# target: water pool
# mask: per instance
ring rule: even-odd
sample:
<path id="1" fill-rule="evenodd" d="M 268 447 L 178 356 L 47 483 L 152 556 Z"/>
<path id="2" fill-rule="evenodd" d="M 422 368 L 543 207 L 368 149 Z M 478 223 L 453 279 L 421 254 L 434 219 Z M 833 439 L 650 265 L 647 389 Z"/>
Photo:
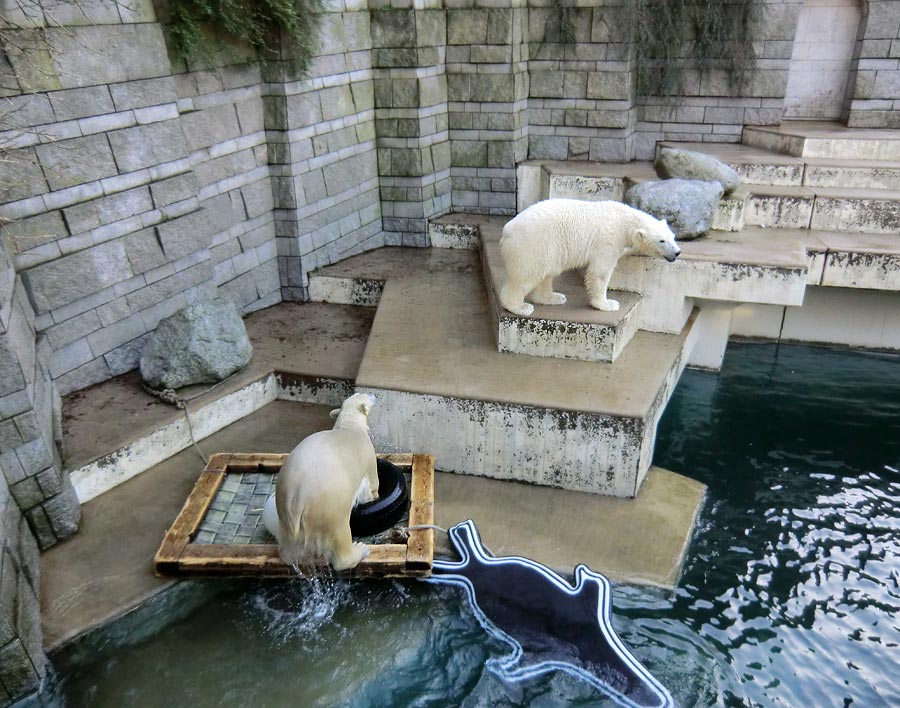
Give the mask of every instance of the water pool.
<path id="1" fill-rule="evenodd" d="M 894 356 L 842 352 L 799 346 L 731 345 L 720 375 L 686 371 L 660 426 L 655 462 L 709 484 L 709 493 L 679 586 L 674 593 L 621 585 L 614 590 L 614 623 L 622 639 L 684 706 L 853 706 L 872 708 L 900 706 L 900 436 L 900 359 Z M 318 588 L 296 582 L 186 583 L 125 619 L 90 635 L 53 658 L 56 668 L 44 694 L 30 703 L 51 706 L 380 706 L 581 706 L 614 705 L 596 690 L 562 673 L 510 686 L 483 668 L 486 660 L 507 650 L 484 633 L 455 589 L 420 583 L 322 583 Z"/>

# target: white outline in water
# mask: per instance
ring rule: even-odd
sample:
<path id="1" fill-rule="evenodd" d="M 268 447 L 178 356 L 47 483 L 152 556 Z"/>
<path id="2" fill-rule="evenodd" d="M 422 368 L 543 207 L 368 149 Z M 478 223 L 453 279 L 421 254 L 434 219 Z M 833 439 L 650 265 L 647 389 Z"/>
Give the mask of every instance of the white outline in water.
<path id="1" fill-rule="evenodd" d="M 447 574 L 423 579 L 428 582 L 457 585 L 465 589 L 477 620 L 490 635 L 509 645 L 514 650 L 511 655 L 502 659 L 491 659 L 485 664 L 497 672 L 502 678 L 511 682 L 519 682 L 553 671 L 562 671 L 585 681 L 603 692 L 618 703 L 629 708 L 651 708 L 635 703 L 594 674 L 574 664 L 558 661 L 544 661 L 517 669 L 513 668 L 523 656 L 523 649 L 517 640 L 493 624 L 478 605 L 474 587 L 468 578 L 452 572 L 467 567 L 471 560 L 468 547 L 460 538 L 460 529 L 465 528 L 470 534 L 473 552 L 479 562 L 490 565 L 518 564 L 538 572 L 558 589 L 570 596 L 577 596 L 591 579 L 597 583 L 599 592 L 597 615 L 598 626 L 602 635 L 618 657 L 623 660 L 660 700 L 654 708 L 675 708 L 675 703 L 671 695 L 631 653 L 624 645 L 611 625 L 611 598 L 609 582 L 604 576 L 581 564 L 575 568 L 576 585 L 572 587 L 559 575 L 533 560 L 517 556 L 494 557 L 487 553 L 474 522 L 470 519 L 451 527 L 448 532 L 454 545 L 462 558 L 460 562 L 435 560 L 433 564 L 435 569 Z"/>

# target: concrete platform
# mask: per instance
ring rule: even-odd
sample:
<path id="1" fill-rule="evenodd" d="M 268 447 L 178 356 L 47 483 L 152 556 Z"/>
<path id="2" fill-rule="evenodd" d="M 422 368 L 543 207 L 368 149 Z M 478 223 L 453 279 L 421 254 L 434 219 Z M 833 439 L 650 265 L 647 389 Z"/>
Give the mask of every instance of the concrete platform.
<path id="1" fill-rule="evenodd" d="M 497 555 L 524 555 L 565 574 L 570 574 L 577 562 L 583 562 L 615 581 L 671 588 L 675 586 L 705 491 L 703 484 L 659 467 L 651 467 L 638 498 L 627 500 L 537 486 L 443 473 L 436 476 L 436 523 L 445 528 L 468 518 L 475 519 L 489 549 Z"/>
<path id="2" fill-rule="evenodd" d="M 703 485 L 665 470 L 652 468 L 638 500 L 617 500 L 586 494 L 439 473 L 437 480 L 437 522 L 445 526 L 470 517 L 478 523 L 488 546 L 496 552 L 527 555 L 567 573 L 581 561 L 619 581 L 674 586 L 704 493 Z M 175 581 L 152 575 L 152 558 L 164 533 L 180 509 L 204 465 L 193 449 L 184 451 L 83 506 L 84 519 L 79 534 L 41 556 L 41 593 L 45 647 L 49 652 L 95 626 L 126 613 L 151 596 L 172 586 Z M 202 441 L 204 452 L 251 451 L 288 452 L 303 436 L 332 426 L 327 407 L 281 401 L 270 404 Z M 112 422 L 116 416 L 115 408 L 105 410 L 105 420 Z"/>
<path id="3" fill-rule="evenodd" d="M 251 314 L 245 321 L 255 352 L 247 368 L 189 404 L 195 437 L 201 439 L 280 397 L 332 405 L 342 400 L 352 387 L 375 311 L 370 309 L 337 305 L 286 303 Z M 65 397 L 63 405 L 65 464 L 82 501 L 86 501 L 167 458 L 190 445 L 190 434 L 182 411 L 160 401 L 141 390 L 139 373 L 134 371 Z M 179 390 L 182 398 L 209 390 L 208 384 Z"/>
<path id="4" fill-rule="evenodd" d="M 620 496 L 635 496 L 650 464 L 657 421 L 693 345 L 690 321 L 678 335 L 638 332 L 616 361 L 610 364 L 497 353 L 481 274 L 440 272 L 423 276 L 391 280 L 386 284 L 357 379 L 358 388 L 376 394 L 389 412 L 373 422 L 372 432 L 379 445 L 388 450 L 417 449 L 428 443 L 440 469 Z M 444 431 L 437 439 L 434 430 Z"/>

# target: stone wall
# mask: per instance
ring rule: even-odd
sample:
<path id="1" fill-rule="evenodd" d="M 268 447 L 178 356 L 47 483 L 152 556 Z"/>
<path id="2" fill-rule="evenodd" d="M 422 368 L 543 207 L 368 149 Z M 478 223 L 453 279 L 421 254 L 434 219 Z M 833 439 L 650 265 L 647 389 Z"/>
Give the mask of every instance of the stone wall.
<path id="1" fill-rule="evenodd" d="M 45 549 L 70 536 L 76 530 L 80 516 L 80 507 L 67 475 L 62 472 L 60 449 L 61 433 L 59 396 L 51 382 L 48 365 L 51 354 L 47 337 L 35 334 L 33 311 L 21 280 L 15 278 L 6 249 L 0 247 L 0 466 L 4 487 L 26 518 L 40 546 Z"/>
<path id="2" fill-rule="evenodd" d="M 529 61 L 528 126 L 530 159 L 567 159 L 613 161 L 630 161 L 634 153 L 634 133 L 637 114 L 635 88 L 636 52 L 631 33 L 631 9 L 629 0 L 611 0 L 592 7 L 575 7 L 562 10 L 555 7 L 532 7 L 528 13 Z"/>
<path id="3" fill-rule="evenodd" d="M 4 479 L 0 475 L 0 706 L 7 706 L 20 697 L 37 689 L 43 676 L 45 659 L 42 647 L 40 620 L 38 569 L 38 548 L 26 522 L 11 495 Z"/>
<path id="4" fill-rule="evenodd" d="M 36 30 L 8 30 L 7 55 L 19 84 L 6 92 L 35 91 L 5 98 L 8 121 L 24 129 L 2 135 L 6 146 L 16 145 L 3 171 L 0 216 L 16 221 L 3 227 L 3 238 L 14 250 L 15 264 L 35 312 L 35 330 L 49 342 L 49 373 L 62 395 L 135 368 L 146 338 L 160 319 L 191 302 L 223 294 L 247 311 L 281 300 L 259 71 L 237 47 L 230 66 L 196 71 L 170 58 L 164 34 L 149 0 L 129 0 L 129 9 L 108 0 L 87 5 L 96 15 L 67 17 L 69 25 Z M 30 55 L 15 53 L 11 41 L 40 43 Z M 34 69 L 35 55 L 45 61 L 41 72 Z"/>
<path id="5" fill-rule="evenodd" d="M 384 245 L 376 148 L 375 109 L 370 23 L 364 0 L 332 0 L 320 21 L 318 52 L 307 77 L 298 81 L 284 62 L 267 65 L 263 85 L 270 174 L 274 190 L 274 208 L 278 263 L 284 300 L 306 300 L 309 271 L 356 253 Z"/>
<path id="6" fill-rule="evenodd" d="M 850 81 L 854 86 L 846 117 L 848 126 L 863 128 L 900 128 L 900 4 L 894 0 L 868 0 L 863 3 L 863 16 L 860 23 Z"/>
<path id="7" fill-rule="evenodd" d="M 771 125 L 781 123 L 793 44 L 802 3 L 795 0 L 764 0 L 755 29 L 753 50 L 756 57 L 754 69 L 736 79 L 723 69 L 709 68 L 703 70 L 693 62 L 687 59 L 677 96 L 643 96 L 638 98 L 639 107 L 636 127 L 634 158 L 652 160 L 657 140 L 703 142 L 739 142 L 744 125 Z M 686 53 L 691 43 L 689 36 L 682 44 Z"/>

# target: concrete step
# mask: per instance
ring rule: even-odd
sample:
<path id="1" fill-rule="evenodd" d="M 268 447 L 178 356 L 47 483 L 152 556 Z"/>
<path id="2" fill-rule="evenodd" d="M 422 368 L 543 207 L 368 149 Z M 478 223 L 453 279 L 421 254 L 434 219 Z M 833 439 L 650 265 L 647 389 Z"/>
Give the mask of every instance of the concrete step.
<path id="1" fill-rule="evenodd" d="M 668 147 L 695 151 L 713 156 L 729 165 L 740 174 L 745 185 L 792 186 L 886 190 L 900 191 L 900 162 L 794 157 L 743 144 L 683 143 L 667 141 L 658 144 L 657 149 Z"/>
<path id="2" fill-rule="evenodd" d="M 433 224 L 430 230 L 439 235 L 439 242 L 461 243 L 456 237 L 469 231 L 474 234 L 475 241 L 470 247 L 451 246 L 443 248 L 420 248 L 386 247 L 348 258 L 335 264 L 318 269 L 309 274 L 309 292 L 311 301 L 371 307 L 377 306 L 386 280 L 405 276 L 415 273 L 430 273 L 439 270 L 458 272 L 477 268 L 477 264 L 466 251 L 477 246 L 478 220 L 462 215 L 458 223 Z M 490 217 L 480 217 L 484 223 L 491 223 Z M 440 236 L 448 235 L 450 240 L 440 242 Z M 507 217 L 503 217 L 498 223 L 503 224 Z"/>
<path id="3" fill-rule="evenodd" d="M 719 202 L 713 221 L 713 229 L 723 231 L 739 231 L 747 225 L 783 229 L 804 229 L 882 234 L 900 232 L 900 189 L 833 187 L 787 184 L 743 184 L 739 189 Z M 658 179 L 650 162 L 619 163 L 596 163 L 536 161 L 521 164 L 518 169 L 519 185 L 518 203 L 520 211 L 543 198 L 564 197 L 595 201 L 610 199 L 622 200 L 627 189 L 634 184 Z M 800 164 L 800 182 L 805 167 Z"/>
<path id="4" fill-rule="evenodd" d="M 810 257 L 809 285 L 891 292 L 900 292 L 900 234 L 858 234 L 842 232 L 814 232 L 814 238 L 808 241 L 806 247 Z"/>
<path id="5" fill-rule="evenodd" d="M 492 322 L 496 336 L 498 351 L 525 354 L 536 356 L 611 362 L 615 361 L 637 331 L 639 319 L 640 296 L 635 293 L 611 291 L 610 297 L 619 301 L 620 309 L 615 312 L 603 312 L 590 307 L 581 275 L 573 271 L 566 272 L 555 279 L 554 290 L 566 294 L 567 302 L 558 306 L 536 305 L 531 316 L 520 316 L 505 310 L 499 303 L 499 292 L 506 279 L 506 273 L 499 251 L 500 228 L 482 228 L 482 261 Z"/>
<path id="6" fill-rule="evenodd" d="M 851 129 L 834 122 L 814 121 L 785 121 L 779 126 L 745 126 L 742 138 L 744 144 L 796 157 L 900 162 L 900 131 L 876 129 Z"/>
<path id="7" fill-rule="evenodd" d="M 481 273 L 468 271 L 453 273 L 415 274 L 386 282 L 357 379 L 358 389 L 374 393 L 383 403 L 382 414 L 370 422 L 379 449 L 427 449 L 436 455 L 438 467 L 451 471 L 627 497 L 636 494 L 650 465 L 657 422 L 694 345 L 693 316 L 678 334 L 638 332 L 615 362 L 608 363 L 546 358 L 498 352 Z"/>

